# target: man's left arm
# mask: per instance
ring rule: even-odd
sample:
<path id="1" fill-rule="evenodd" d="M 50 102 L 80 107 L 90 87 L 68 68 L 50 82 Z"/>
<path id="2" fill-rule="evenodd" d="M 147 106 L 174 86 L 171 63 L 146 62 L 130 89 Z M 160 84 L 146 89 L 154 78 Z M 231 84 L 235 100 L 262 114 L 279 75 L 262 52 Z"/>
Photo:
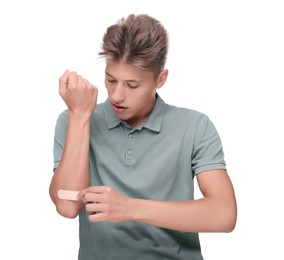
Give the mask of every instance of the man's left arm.
<path id="1" fill-rule="evenodd" d="M 104 186 L 90 187 L 81 192 L 81 198 L 86 204 L 86 209 L 89 213 L 89 219 L 91 222 L 106 221 L 115 222 L 136 221 L 164 228 L 190 232 L 231 232 L 235 227 L 237 216 L 237 207 L 234 190 L 233 186 L 226 170 L 212 170 L 203 172 L 197 174 L 197 182 L 204 197 L 200 199 L 180 202 L 172 202 L 137 199 L 128 198 L 114 190 L 113 188 Z"/>

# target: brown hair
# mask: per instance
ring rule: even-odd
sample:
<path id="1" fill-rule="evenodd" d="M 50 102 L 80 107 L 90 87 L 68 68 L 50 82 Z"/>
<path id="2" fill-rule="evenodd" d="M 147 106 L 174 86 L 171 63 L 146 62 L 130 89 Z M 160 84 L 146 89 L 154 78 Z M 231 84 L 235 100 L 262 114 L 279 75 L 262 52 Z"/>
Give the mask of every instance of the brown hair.
<path id="1" fill-rule="evenodd" d="M 156 78 L 164 68 L 166 62 L 168 49 L 168 36 L 167 32 L 161 23 L 157 20 L 147 15 L 136 15 L 132 14 L 127 17 L 120 19 L 117 23 L 109 27 L 103 37 L 102 50 L 98 55 L 107 59 L 105 60 L 120 61 L 124 62 L 152 72 Z"/>

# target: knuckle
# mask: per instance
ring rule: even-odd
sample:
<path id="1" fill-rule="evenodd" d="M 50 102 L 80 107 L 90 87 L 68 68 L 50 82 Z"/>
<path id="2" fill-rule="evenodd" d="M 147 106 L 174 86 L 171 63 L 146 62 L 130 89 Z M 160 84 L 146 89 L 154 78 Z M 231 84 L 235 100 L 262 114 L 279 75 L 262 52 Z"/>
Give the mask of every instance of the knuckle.
<path id="1" fill-rule="evenodd" d="M 93 215 L 88 215 L 88 218 L 90 222 L 94 222 L 95 221 L 93 217 Z"/>
<path id="2" fill-rule="evenodd" d="M 86 197 L 87 201 L 91 201 L 90 202 L 94 201 L 94 194 L 91 192 L 90 192 L 86 194 Z"/>
<path id="3" fill-rule="evenodd" d="M 75 71 L 71 71 L 70 75 L 71 73 L 71 76 L 77 76 L 77 73 Z"/>
<path id="4" fill-rule="evenodd" d="M 89 203 L 85 205 L 85 207 L 86 211 L 90 212 L 92 209 L 92 205 Z"/>
<path id="5" fill-rule="evenodd" d="M 106 186 L 105 189 L 106 192 L 111 192 L 112 190 L 112 188 L 110 186 Z"/>
<path id="6" fill-rule="evenodd" d="M 83 84 L 84 80 L 81 75 L 78 75 L 77 78 L 78 82 L 82 82 Z"/>

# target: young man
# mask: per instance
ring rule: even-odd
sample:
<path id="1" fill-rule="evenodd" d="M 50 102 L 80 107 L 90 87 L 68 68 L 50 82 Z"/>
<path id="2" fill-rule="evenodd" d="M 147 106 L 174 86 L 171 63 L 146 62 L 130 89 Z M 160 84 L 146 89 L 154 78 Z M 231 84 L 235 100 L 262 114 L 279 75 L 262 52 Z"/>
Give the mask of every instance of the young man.
<path id="1" fill-rule="evenodd" d="M 50 195 L 59 214 L 68 218 L 76 218 L 79 214 L 80 230 L 79 260 L 138 259 L 203 259 L 199 243 L 198 232 L 231 232 L 235 227 L 237 211 L 233 187 L 226 170 L 220 138 L 213 124 L 206 115 L 189 109 L 179 108 L 166 104 L 156 92 L 166 82 L 168 71 L 164 68 L 168 49 L 168 38 L 166 30 L 157 20 L 146 15 L 131 15 L 108 28 L 104 36 L 100 55 L 106 59 L 105 82 L 109 98 L 103 103 L 97 105 L 97 88 L 75 72 L 66 71 L 60 79 L 60 94 L 68 108 L 59 117 L 56 125 L 54 144 L 54 174 L 50 186 Z M 80 191 L 77 201 L 59 198 L 58 191 L 62 189 Z M 193 181 L 195 176 L 204 198 L 194 201 Z"/>

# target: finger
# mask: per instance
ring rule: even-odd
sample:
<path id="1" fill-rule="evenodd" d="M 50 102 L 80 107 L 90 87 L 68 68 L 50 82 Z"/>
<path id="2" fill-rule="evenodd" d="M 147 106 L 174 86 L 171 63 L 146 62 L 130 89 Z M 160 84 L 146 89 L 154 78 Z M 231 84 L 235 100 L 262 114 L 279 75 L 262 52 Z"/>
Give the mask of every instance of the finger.
<path id="1" fill-rule="evenodd" d="M 98 200 L 102 198 L 101 197 L 90 197 L 92 193 L 93 195 L 94 196 L 96 194 L 102 194 L 111 190 L 111 187 L 107 186 L 90 186 L 80 191 L 79 196 L 79 197 L 82 201 L 86 201 L 85 203 L 92 201 Z M 87 198 L 86 195 L 86 194 L 88 194 Z"/>
<path id="2" fill-rule="evenodd" d="M 67 82 L 68 78 L 70 73 L 69 70 L 65 70 L 64 74 L 59 78 L 60 82 Z"/>
<path id="3" fill-rule="evenodd" d="M 86 81 L 86 80 L 79 75 L 78 74 L 78 79 L 77 79 L 79 87 L 80 86 L 87 86 Z"/>
<path id="4" fill-rule="evenodd" d="M 92 193 L 88 192 L 84 194 L 81 199 L 84 203 L 88 203 L 101 202 L 106 202 L 106 199 L 104 195 L 102 194 Z"/>
<path id="5" fill-rule="evenodd" d="M 69 70 L 65 70 L 64 74 L 59 78 L 59 87 L 60 93 L 66 89 L 67 88 L 69 75 L 70 74 Z"/>
<path id="6" fill-rule="evenodd" d="M 66 86 L 69 88 L 76 88 L 78 85 L 78 76 L 76 72 L 74 71 L 72 71 L 69 75 L 68 81 L 68 85 Z"/>
<path id="7" fill-rule="evenodd" d="M 92 193 L 97 193 L 99 194 L 112 191 L 112 188 L 109 186 L 92 186 L 88 187 L 80 192 L 83 193 L 81 194 L 89 192 Z"/>
<path id="8" fill-rule="evenodd" d="M 87 203 L 85 206 L 86 211 L 90 214 L 101 212 L 106 212 L 107 210 L 106 204 L 100 203 Z"/>
<path id="9" fill-rule="evenodd" d="M 89 221 L 92 222 L 97 222 L 109 220 L 107 218 L 108 215 L 106 213 L 102 212 L 94 212 L 93 214 L 89 214 L 88 217 Z"/>
<path id="10" fill-rule="evenodd" d="M 86 79 L 84 79 L 84 81 L 86 85 L 90 85 L 89 81 Z"/>

